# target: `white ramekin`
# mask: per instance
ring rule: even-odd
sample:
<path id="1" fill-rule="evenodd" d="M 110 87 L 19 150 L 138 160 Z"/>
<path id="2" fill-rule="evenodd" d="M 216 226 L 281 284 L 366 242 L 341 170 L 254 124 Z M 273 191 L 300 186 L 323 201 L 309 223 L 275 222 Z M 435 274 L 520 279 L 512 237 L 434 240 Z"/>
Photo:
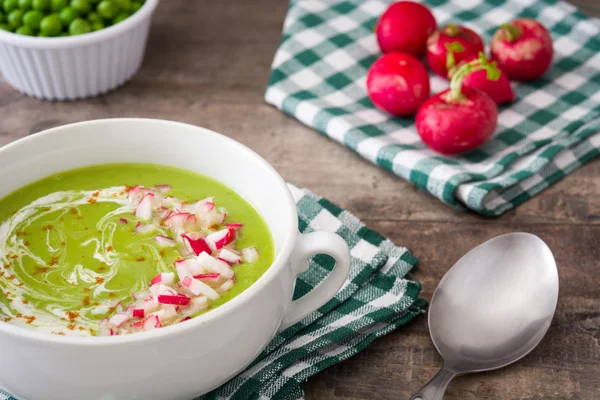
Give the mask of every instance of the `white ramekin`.
<path id="1" fill-rule="evenodd" d="M 347 279 L 350 260 L 348 245 L 336 234 L 328 232 L 299 233 L 296 207 L 290 191 L 284 181 L 264 159 L 243 145 L 227 137 L 202 128 L 175 122 L 145 119 L 111 119 L 84 122 L 55 128 L 19 140 L 0 149 L 0 197 L 49 174 L 90 165 L 127 162 L 169 165 L 201 173 L 229 186 L 256 207 L 269 227 L 275 248 L 275 258 L 269 269 L 248 289 L 217 308 L 186 322 L 147 332 L 121 336 L 99 337 L 73 337 L 52 335 L 19 327 L 0 321 L 0 386 L 22 400 L 189 400 L 209 391 L 231 378 L 249 364 L 263 349 L 279 329 L 287 327 L 313 312 L 334 296 Z M 291 301 L 297 275 L 309 268 L 308 257 L 320 253 L 328 254 L 336 260 L 336 266 L 320 285 L 299 300 Z"/>
<path id="2" fill-rule="evenodd" d="M 50 38 L 24 36 L 0 30 L 0 72 L 8 83 L 20 92 L 38 98 L 50 100 L 71 100 L 92 97 L 109 91 L 125 83 L 136 73 L 142 63 L 152 15 L 159 0 L 146 0 L 142 8 L 125 20 L 115 25 L 99 31 L 79 36 Z"/>

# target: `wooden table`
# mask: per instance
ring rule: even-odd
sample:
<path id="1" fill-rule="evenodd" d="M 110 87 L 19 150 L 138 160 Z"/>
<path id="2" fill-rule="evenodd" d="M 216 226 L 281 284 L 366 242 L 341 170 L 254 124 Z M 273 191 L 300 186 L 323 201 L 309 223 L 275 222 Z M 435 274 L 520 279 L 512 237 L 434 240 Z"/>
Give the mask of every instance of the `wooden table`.
<path id="1" fill-rule="evenodd" d="M 416 272 L 423 284 L 423 297 L 429 298 L 444 273 L 465 252 L 487 239 L 506 232 L 527 231 L 541 236 L 553 250 L 559 266 L 561 284 L 558 310 L 550 331 L 539 347 L 519 363 L 503 370 L 459 378 L 450 385 L 446 399 L 600 399 L 600 161 L 592 162 L 520 207 L 496 219 L 487 219 L 454 210 L 410 184 L 371 164 L 264 103 L 263 96 L 273 55 L 277 47 L 287 4 L 285 0 L 231 1 L 168 0 L 162 2 L 156 15 L 144 64 L 138 75 L 124 87 L 107 95 L 87 101 L 60 103 L 43 102 L 21 95 L 0 81 L 0 145 L 52 125 L 98 118 L 136 116 L 176 120 L 203 126 L 230 136 L 254 149 L 275 166 L 285 179 L 325 196 L 354 213 L 371 227 L 411 250 L 421 260 Z M 425 317 L 421 317 L 402 329 L 380 339 L 360 354 L 317 375 L 306 384 L 306 399 L 406 399 L 440 369 L 441 361 L 430 341 Z M 600 15 L 600 4 L 595 0 L 576 0 L 590 14 Z"/>

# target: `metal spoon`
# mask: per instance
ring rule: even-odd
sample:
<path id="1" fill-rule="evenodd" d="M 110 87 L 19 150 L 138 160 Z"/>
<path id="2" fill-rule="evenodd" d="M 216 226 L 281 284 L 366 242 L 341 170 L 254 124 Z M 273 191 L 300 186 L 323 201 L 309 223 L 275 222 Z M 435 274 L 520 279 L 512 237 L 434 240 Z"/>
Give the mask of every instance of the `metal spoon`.
<path id="1" fill-rule="evenodd" d="M 535 348 L 547 332 L 556 309 L 559 285 L 556 263 L 548 246 L 537 236 L 526 233 L 512 233 L 499 236 L 484 243 L 464 255 L 445 275 L 434 293 L 429 310 L 429 324 L 432 341 L 444 360 L 444 367 L 429 383 L 419 390 L 410 400 L 441 400 L 450 381 L 458 375 L 501 368 L 522 358 Z"/>

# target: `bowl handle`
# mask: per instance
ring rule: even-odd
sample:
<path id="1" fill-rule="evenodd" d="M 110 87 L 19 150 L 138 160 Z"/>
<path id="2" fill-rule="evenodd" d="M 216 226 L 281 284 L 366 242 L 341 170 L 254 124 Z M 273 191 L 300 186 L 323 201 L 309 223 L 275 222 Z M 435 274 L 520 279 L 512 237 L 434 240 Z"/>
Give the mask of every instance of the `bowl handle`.
<path id="1" fill-rule="evenodd" d="M 350 252 L 347 244 L 339 235 L 329 232 L 314 232 L 306 234 L 300 234 L 297 238 L 296 245 L 291 258 L 291 264 L 296 277 L 309 268 L 308 258 L 317 254 L 325 254 L 334 258 L 336 264 L 332 272 L 315 288 L 310 292 L 299 299 L 293 301 L 283 320 L 280 331 L 294 324 L 319 308 L 336 295 L 345 282 L 349 274 L 350 264 Z"/>

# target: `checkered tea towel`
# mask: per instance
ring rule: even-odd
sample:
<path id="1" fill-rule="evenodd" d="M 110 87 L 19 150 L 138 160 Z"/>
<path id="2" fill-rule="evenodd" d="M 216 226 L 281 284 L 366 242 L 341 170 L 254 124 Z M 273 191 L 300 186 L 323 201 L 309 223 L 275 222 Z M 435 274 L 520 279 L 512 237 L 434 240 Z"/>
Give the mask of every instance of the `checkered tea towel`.
<path id="1" fill-rule="evenodd" d="M 465 25 L 480 33 L 487 44 L 499 25 L 518 17 L 536 18 L 549 29 L 553 37 L 555 54 L 552 66 L 541 79 L 528 83 L 514 83 L 516 101 L 500 108 L 498 126 L 493 138 L 476 150 L 462 156 L 446 157 L 431 151 L 420 141 L 412 118 L 396 118 L 376 109 L 368 98 L 365 83 L 367 70 L 380 55 L 373 29 L 377 19 L 392 1 L 372 0 L 292 0 L 284 24 L 282 41 L 273 61 L 271 78 L 265 96 L 266 101 L 373 162 L 412 182 L 447 203 L 468 208 L 482 215 L 497 216 L 530 198 L 599 154 L 600 136 L 600 20 L 589 18 L 568 3 L 545 0 L 425 0 L 425 4 L 431 8 L 440 27 L 449 22 Z M 444 79 L 432 76 L 432 94 L 449 86 Z"/>
<path id="2" fill-rule="evenodd" d="M 300 322 L 279 333 L 250 367 L 220 388 L 195 400 L 234 399 L 238 400 L 261 399 L 303 399 L 302 383 L 309 377 L 332 365 L 350 357 L 363 349 L 375 339 L 405 324 L 425 310 L 426 302 L 418 298 L 421 285 L 407 276 L 417 261 L 406 248 L 398 247 L 378 233 L 367 228 L 354 216 L 325 199 L 290 185 L 296 202 L 299 216 L 299 228 L 301 232 L 322 231 L 335 232 L 345 239 L 351 250 L 351 264 L 349 278 L 335 298 Z M 335 266 L 333 260 L 326 256 L 316 256 L 311 260 L 309 269 L 299 276 L 293 297 L 298 298 L 309 292 L 321 282 Z M 0 390 L 0 400 L 18 400 L 8 394 Z"/>

